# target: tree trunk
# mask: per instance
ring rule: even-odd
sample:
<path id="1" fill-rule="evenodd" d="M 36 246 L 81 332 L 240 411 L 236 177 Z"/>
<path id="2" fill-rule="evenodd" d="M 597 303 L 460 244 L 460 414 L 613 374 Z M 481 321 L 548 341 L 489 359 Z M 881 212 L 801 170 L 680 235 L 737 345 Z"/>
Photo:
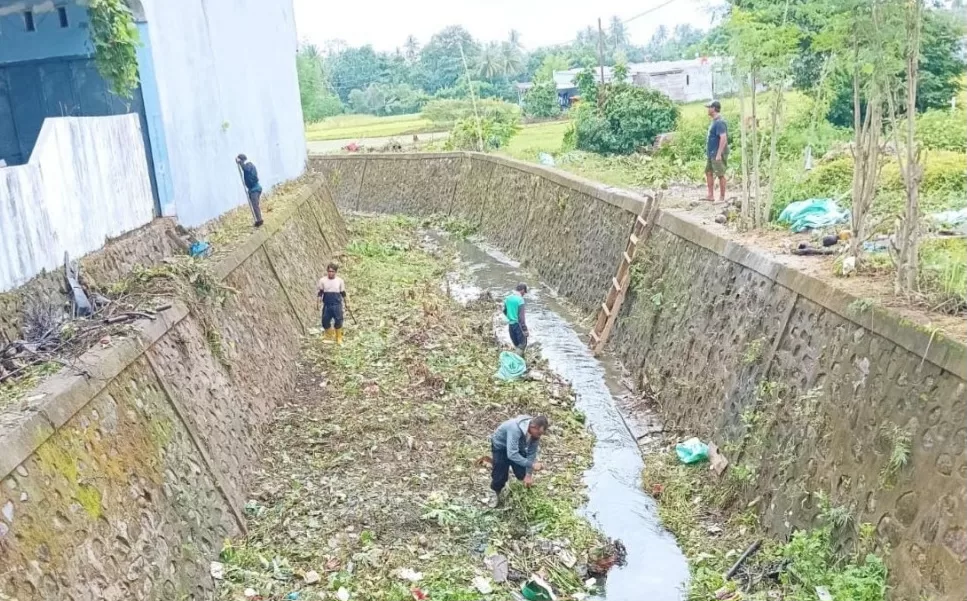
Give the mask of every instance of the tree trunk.
<path id="1" fill-rule="evenodd" d="M 751 144 L 753 156 L 752 157 L 752 194 L 754 199 L 753 206 L 753 225 L 757 230 L 761 225 L 761 215 L 760 176 L 759 168 L 760 164 L 760 151 L 758 143 L 757 94 L 757 74 L 754 68 L 751 73 Z"/>
<path id="2" fill-rule="evenodd" d="M 878 172 L 879 138 L 882 121 L 882 103 L 880 82 L 872 80 L 867 97 L 867 109 L 864 117 L 862 112 L 859 68 L 855 68 L 853 75 L 854 122 L 855 126 L 853 156 L 854 154 L 854 169 L 852 185 L 852 235 L 850 245 L 850 253 L 859 267 L 863 258 L 861 245 L 866 241 L 867 235 L 866 218 L 873 201 Z"/>
<path id="3" fill-rule="evenodd" d="M 906 135 L 904 152 L 906 160 L 900 160 L 900 148 L 897 151 L 906 194 L 906 203 L 905 210 L 896 233 L 898 254 L 895 288 L 896 294 L 913 292 L 917 287 L 919 268 L 919 223 L 920 219 L 919 198 L 919 187 L 923 174 L 919 147 L 916 138 L 916 109 L 922 6 L 923 0 L 912 0 L 905 12 L 905 25 L 908 48 L 906 54 Z M 894 118 L 894 132 L 897 125 Z"/>
<path id="4" fill-rule="evenodd" d="M 771 129 L 770 138 L 769 173 L 769 179 L 768 192 L 762 208 L 763 212 L 763 222 L 768 222 L 773 200 L 774 187 L 776 179 L 777 163 L 777 154 L 778 122 L 783 96 L 781 83 L 778 88 L 770 119 L 770 125 Z"/>
<path id="5" fill-rule="evenodd" d="M 747 132 L 745 98 L 746 83 L 748 79 L 744 74 L 741 77 L 738 90 L 739 94 L 740 128 L 740 140 L 742 171 L 742 192 L 741 221 L 743 229 L 748 229 L 754 226 L 751 217 L 753 208 L 751 202 L 750 193 L 749 166 L 747 146 Z"/>

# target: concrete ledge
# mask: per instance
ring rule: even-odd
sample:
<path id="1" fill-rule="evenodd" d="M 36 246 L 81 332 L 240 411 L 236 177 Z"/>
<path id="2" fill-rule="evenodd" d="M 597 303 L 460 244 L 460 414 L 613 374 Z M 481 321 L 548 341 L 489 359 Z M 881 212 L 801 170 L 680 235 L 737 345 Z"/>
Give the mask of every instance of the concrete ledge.
<path id="1" fill-rule="evenodd" d="M 967 346 L 912 324 L 886 309 L 878 308 L 860 313 L 851 308 L 859 299 L 816 278 L 779 263 L 738 243 L 726 240 L 696 224 L 664 211 L 658 218 L 658 226 L 671 233 L 758 273 L 851 322 L 891 341 L 910 352 L 967 381 Z"/>

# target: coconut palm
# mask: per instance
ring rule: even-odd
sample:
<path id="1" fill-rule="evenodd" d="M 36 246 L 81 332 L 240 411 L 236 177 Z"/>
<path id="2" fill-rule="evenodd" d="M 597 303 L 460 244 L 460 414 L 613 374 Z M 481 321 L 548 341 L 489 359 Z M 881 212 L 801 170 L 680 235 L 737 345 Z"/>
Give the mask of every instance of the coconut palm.
<path id="1" fill-rule="evenodd" d="M 628 34 L 624 22 L 617 16 L 613 16 L 610 23 L 608 32 L 610 41 L 614 50 L 616 51 L 620 48 L 624 47 L 628 42 Z"/>
<path id="2" fill-rule="evenodd" d="M 479 72 L 482 77 L 486 79 L 492 79 L 505 73 L 505 66 L 503 52 L 500 44 L 496 42 L 489 42 L 481 54 Z"/>
<path id="3" fill-rule="evenodd" d="M 404 45 L 404 55 L 408 63 L 414 63 L 417 59 L 419 52 L 419 42 L 412 34 L 407 36 Z"/>

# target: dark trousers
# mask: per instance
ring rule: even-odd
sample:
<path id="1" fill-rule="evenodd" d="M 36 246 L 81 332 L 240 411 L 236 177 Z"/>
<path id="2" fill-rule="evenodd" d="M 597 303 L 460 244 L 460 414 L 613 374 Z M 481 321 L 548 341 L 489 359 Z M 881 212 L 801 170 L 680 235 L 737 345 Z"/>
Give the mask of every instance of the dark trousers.
<path id="1" fill-rule="evenodd" d="M 256 223 L 262 222 L 262 218 L 260 210 L 260 197 L 263 191 L 260 190 L 256 191 L 249 191 L 248 194 L 249 203 Z"/>
<path id="2" fill-rule="evenodd" d="M 518 480 L 523 480 L 526 475 L 526 468 L 511 462 L 508 457 L 506 449 L 499 451 L 492 446 L 492 465 L 491 488 L 493 491 L 499 494 L 507 484 L 511 470 Z"/>
<path id="3" fill-rule="evenodd" d="M 343 325 L 343 308 L 341 304 L 330 305 L 328 304 L 324 304 L 322 314 L 322 327 L 327 330 L 334 326 L 335 328 L 340 329 Z"/>
<path id="4" fill-rule="evenodd" d="M 524 334 L 522 326 L 518 323 L 511 323 L 509 326 L 509 334 L 513 345 L 523 352 L 526 348 L 527 342 L 527 338 Z"/>

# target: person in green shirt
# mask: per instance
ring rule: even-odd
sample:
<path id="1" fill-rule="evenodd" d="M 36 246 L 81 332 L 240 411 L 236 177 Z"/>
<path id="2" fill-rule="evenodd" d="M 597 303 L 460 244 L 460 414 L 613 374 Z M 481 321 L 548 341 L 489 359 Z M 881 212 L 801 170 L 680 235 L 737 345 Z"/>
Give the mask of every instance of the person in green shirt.
<path id="1" fill-rule="evenodd" d="M 516 286 L 515 291 L 508 296 L 504 301 L 503 306 L 503 312 L 509 323 L 509 333 L 513 345 L 523 354 L 526 348 L 529 334 L 525 318 L 525 301 L 524 297 L 528 291 L 527 284 L 521 283 Z"/>

